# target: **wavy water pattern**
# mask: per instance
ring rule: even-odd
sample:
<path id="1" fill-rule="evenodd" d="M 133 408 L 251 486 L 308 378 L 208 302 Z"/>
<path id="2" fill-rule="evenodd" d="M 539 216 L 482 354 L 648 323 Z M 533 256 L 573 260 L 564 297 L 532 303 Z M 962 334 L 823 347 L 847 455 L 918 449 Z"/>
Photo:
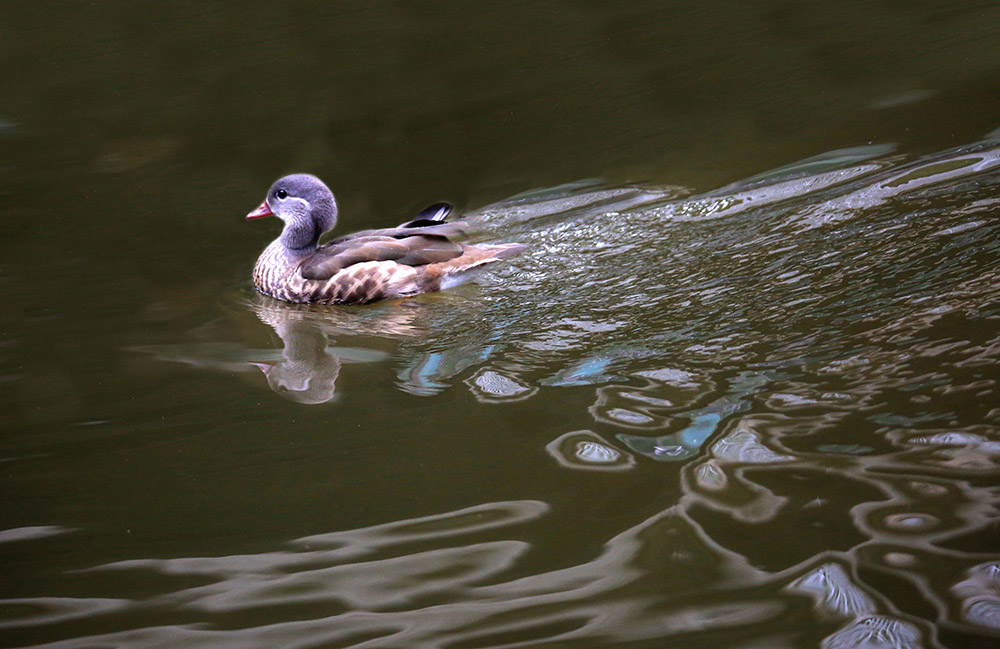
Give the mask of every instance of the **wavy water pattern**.
<path id="1" fill-rule="evenodd" d="M 353 393 L 340 387 L 346 366 L 381 368 L 400 391 L 415 398 L 460 400 L 499 418 L 512 413 L 544 421 L 522 449 L 573 490 L 600 492 L 585 509 L 602 533 L 600 549 L 561 560 L 534 556 L 548 524 L 562 515 L 561 493 L 534 500 L 488 502 L 475 508 L 300 539 L 255 555 L 118 560 L 79 575 L 155 575 L 160 588 L 139 598 L 100 588 L 91 596 L 8 599 L 5 627 L 48 647 L 471 647 L 740 646 L 909 647 L 982 646 L 1000 641 L 997 522 L 1000 518 L 1000 224 L 994 216 L 1000 184 L 1000 147 L 988 137 L 981 142 L 917 159 L 881 145 L 834 151 L 698 196 L 680 188 L 606 187 L 594 180 L 518 196 L 472 213 L 477 238 L 524 241 L 526 254 L 454 292 L 356 311 L 289 307 L 244 294 L 227 305 L 228 317 L 272 329 L 279 349 L 242 348 L 236 340 L 174 342 L 132 349 L 150 362 L 178 361 L 197 371 L 264 372 L 258 388 L 310 407 L 335 400 L 350 408 Z"/>

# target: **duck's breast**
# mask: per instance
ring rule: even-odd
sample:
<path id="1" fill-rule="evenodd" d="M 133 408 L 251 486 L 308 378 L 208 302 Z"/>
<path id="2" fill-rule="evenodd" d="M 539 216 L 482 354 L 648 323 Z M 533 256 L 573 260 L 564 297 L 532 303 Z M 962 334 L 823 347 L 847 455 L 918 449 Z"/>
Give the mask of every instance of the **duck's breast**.
<path id="1" fill-rule="evenodd" d="M 276 241 L 266 248 L 258 258 L 253 271 L 253 282 L 258 291 L 268 296 L 287 301 L 300 301 L 294 299 L 295 291 L 301 288 L 295 280 L 297 265 L 293 260 L 289 260 L 284 250 Z"/>

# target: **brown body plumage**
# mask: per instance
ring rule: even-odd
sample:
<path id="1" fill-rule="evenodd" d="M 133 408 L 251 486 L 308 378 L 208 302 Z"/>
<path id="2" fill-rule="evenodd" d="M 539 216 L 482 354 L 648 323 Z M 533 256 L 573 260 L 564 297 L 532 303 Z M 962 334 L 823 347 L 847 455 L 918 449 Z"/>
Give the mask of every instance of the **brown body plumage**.
<path id="1" fill-rule="evenodd" d="M 462 245 L 450 239 L 465 232 L 465 223 L 443 221 L 450 212 L 450 206 L 438 204 L 424 211 L 414 220 L 394 228 L 361 232 L 336 239 L 322 246 L 318 245 L 319 237 L 336 225 L 337 209 L 331 192 L 319 179 L 304 173 L 283 177 L 273 185 L 261 206 L 248 215 L 248 219 L 274 215 L 286 222 L 282 235 L 268 246 L 258 258 L 253 274 L 254 285 L 263 294 L 286 302 L 332 304 L 362 304 L 440 290 L 462 282 L 475 270 L 521 251 L 524 246 L 520 244 L 486 245 Z"/>

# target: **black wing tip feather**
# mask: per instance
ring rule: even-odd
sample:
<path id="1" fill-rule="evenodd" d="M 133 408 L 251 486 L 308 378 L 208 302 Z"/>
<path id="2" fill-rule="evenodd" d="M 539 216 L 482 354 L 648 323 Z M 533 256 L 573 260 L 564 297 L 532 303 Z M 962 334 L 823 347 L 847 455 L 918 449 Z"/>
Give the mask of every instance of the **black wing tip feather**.
<path id="1" fill-rule="evenodd" d="M 423 227 L 427 225 L 438 224 L 444 221 L 450 215 L 454 208 L 451 204 L 444 202 L 437 202 L 427 207 L 417 214 L 413 220 L 406 224 L 406 227 Z"/>

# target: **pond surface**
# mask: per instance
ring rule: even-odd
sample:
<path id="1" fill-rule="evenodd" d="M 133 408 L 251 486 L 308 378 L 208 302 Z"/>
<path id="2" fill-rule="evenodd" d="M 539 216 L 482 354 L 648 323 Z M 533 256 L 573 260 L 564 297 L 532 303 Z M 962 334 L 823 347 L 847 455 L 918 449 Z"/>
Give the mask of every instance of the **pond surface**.
<path id="1" fill-rule="evenodd" d="M 0 124 L 0 386 L 0 647 L 150 647 L 1000 647 L 1000 18 L 991 3 L 628 3 L 556 2 L 495 5 L 337 3 L 237 10 L 178 4 L 2 5 Z M 357 308 L 290 306 L 256 295 L 248 281 L 256 254 L 278 233 L 277 221 L 243 221 L 275 177 L 308 170 L 327 180 L 339 198 L 342 231 L 395 225 L 438 199 L 461 205 L 475 241 L 523 242 L 527 251 L 454 291 Z"/>

